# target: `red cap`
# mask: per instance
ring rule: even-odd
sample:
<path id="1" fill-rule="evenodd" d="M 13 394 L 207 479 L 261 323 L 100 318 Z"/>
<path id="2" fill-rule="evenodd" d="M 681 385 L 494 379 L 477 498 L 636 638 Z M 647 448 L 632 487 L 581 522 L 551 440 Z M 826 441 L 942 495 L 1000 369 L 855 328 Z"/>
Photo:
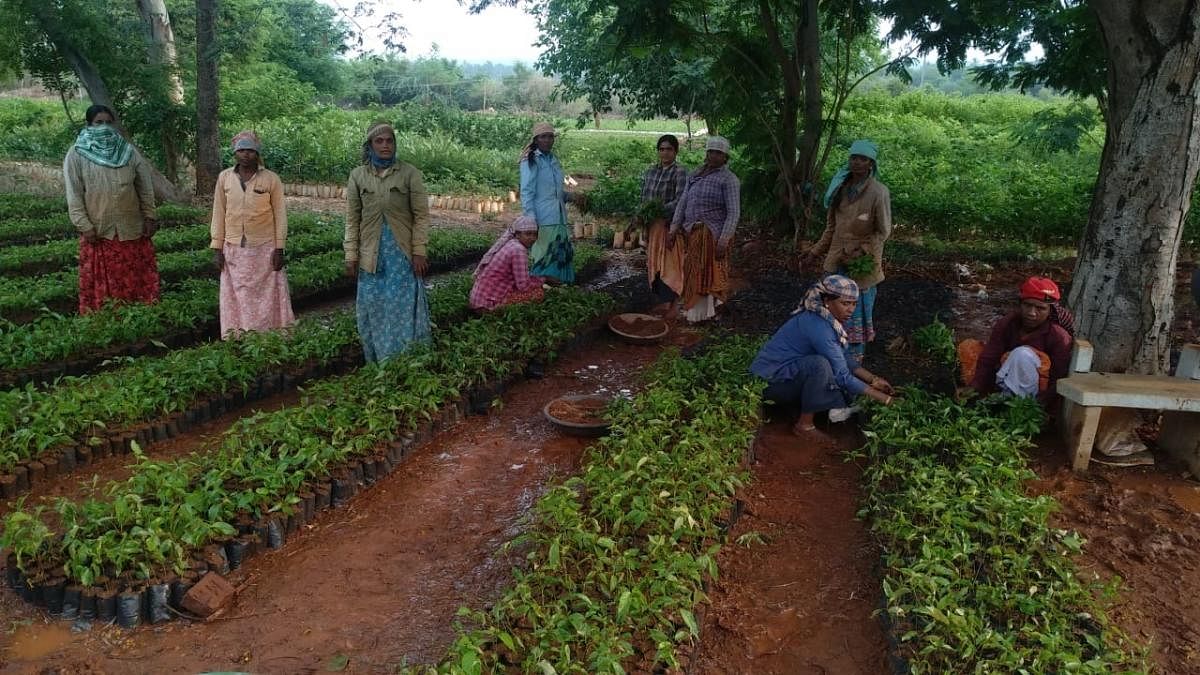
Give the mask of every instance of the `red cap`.
<path id="1" fill-rule="evenodd" d="M 1048 278 L 1034 276 L 1026 280 L 1020 287 L 1019 291 L 1020 295 L 1020 299 L 1030 299 L 1050 303 L 1059 301 L 1061 297 L 1060 290 L 1056 284 Z"/>

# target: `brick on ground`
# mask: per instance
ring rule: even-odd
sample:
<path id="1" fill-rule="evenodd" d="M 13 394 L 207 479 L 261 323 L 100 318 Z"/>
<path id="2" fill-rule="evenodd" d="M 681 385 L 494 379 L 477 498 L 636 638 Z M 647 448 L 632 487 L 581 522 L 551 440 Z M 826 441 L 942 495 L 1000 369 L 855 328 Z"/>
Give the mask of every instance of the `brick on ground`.
<path id="1" fill-rule="evenodd" d="M 183 609 L 197 616 L 208 617 L 232 601 L 236 592 L 234 586 L 221 576 L 213 572 L 209 572 L 188 591 L 181 602 Z"/>

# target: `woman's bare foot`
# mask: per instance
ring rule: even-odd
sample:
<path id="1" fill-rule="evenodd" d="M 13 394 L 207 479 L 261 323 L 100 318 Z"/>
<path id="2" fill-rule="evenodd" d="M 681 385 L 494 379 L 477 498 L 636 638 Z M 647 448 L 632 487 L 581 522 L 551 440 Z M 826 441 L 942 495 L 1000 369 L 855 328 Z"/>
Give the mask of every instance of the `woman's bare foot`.
<path id="1" fill-rule="evenodd" d="M 792 433 L 809 444 L 819 447 L 835 447 L 837 443 L 836 439 L 811 424 L 807 424 L 799 421 L 792 426 Z"/>

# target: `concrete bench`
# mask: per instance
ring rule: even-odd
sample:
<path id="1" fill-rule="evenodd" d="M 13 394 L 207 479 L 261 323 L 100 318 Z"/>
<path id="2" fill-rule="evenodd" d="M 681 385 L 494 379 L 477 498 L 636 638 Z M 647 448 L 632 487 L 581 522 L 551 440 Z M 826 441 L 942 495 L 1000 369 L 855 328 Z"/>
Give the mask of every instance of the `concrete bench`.
<path id="1" fill-rule="evenodd" d="M 1157 376 L 1090 372 L 1093 348 L 1087 340 L 1076 340 L 1072 355 L 1069 375 L 1057 382 L 1057 392 L 1064 398 L 1060 427 L 1074 470 L 1083 472 L 1088 467 L 1102 411 L 1107 407 L 1132 408 L 1164 411 L 1158 445 L 1186 463 L 1194 475 L 1200 476 L 1200 343 L 1184 346 L 1175 376 Z"/>

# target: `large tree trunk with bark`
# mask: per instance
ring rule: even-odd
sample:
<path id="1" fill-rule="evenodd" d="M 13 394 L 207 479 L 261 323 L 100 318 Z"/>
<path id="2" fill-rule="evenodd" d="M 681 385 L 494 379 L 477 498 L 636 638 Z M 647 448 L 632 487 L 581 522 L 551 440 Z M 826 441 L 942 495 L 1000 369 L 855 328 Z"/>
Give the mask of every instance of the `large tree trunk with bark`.
<path id="1" fill-rule="evenodd" d="M 160 136 L 166 162 L 165 171 L 167 177 L 174 182 L 178 180 L 178 172 L 180 149 L 176 143 L 174 130 L 177 112 L 184 105 L 184 93 L 183 84 L 179 74 L 175 38 L 167 9 L 163 0 L 137 0 L 137 7 L 145 26 L 150 47 L 150 61 L 163 69 L 168 84 L 167 97 L 171 104 L 171 108 L 164 118 Z"/>
<path id="2" fill-rule="evenodd" d="M 758 0 L 759 18 L 769 47 L 782 73 L 783 94 L 777 123 L 772 134 L 772 153 L 779 172 L 779 197 L 783 207 L 785 223 L 788 219 L 798 239 L 800 230 L 805 229 L 800 188 L 810 177 L 822 126 L 822 101 L 820 63 L 819 25 L 817 0 L 807 0 L 776 15 L 775 9 L 768 0 Z M 803 133 L 800 133 L 800 108 L 804 106 Z M 780 24 L 790 29 L 785 36 L 780 30 Z"/>
<path id="3" fill-rule="evenodd" d="M 1160 373 L 1167 367 L 1173 314 L 1175 273 L 1184 222 L 1189 209 L 1200 160 L 1200 6 L 1193 0 L 1091 0 L 1091 6 L 1098 15 L 1109 64 L 1107 136 L 1086 232 L 1082 241 L 1068 303 L 1078 316 L 1078 333 L 1094 342 L 1097 370 Z"/>
<path id="4" fill-rule="evenodd" d="M 162 66 L 167 69 L 167 76 L 170 86 L 168 97 L 174 105 L 184 105 L 184 87 L 177 68 L 177 52 L 173 30 L 164 0 L 138 0 L 137 4 L 139 12 L 146 26 L 151 46 L 151 62 Z"/>
<path id="5" fill-rule="evenodd" d="M 197 137 L 196 190 L 198 195 L 212 194 L 220 169 L 218 110 L 218 71 L 219 53 L 215 40 L 215 28 L 217 12 L 217 0 L 196 0 L 197 17 L 196 22 L 197 43 L 196 47 L 197 69 Z"/>

